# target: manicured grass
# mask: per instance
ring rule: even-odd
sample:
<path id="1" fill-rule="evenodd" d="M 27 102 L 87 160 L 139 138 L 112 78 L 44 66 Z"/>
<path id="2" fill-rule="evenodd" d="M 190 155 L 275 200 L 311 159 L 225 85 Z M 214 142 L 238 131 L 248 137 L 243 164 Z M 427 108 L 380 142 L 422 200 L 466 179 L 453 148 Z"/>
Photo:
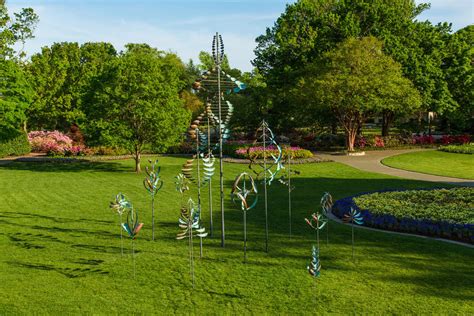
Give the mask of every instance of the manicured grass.
<path id="1" fill-rule="evenodd" d="M 388 166 L 395 168 L 429 174 L 467 179 L 474 179 L 474 159 L 472 155 L 452 153 L 437 151 L 425 151 L 402 154 L 386 158 L 381 162 Z"/>
<path id="2" fill-rule="evenodd" d="M 355 263 L 351 258 L 351 227 L 331 222 L 329 226 L 329 244 L 321 243 L 322 275 L 315 281 L 306 271 L 315 234 L 309 230 L 303 219 L 317 209 L 321 195 L 327 190 L 338 198 L 364 191 L 379 190 L 386 188 L 417 188 L 437 185 L 363 172 L 338 163 L 298 165 L 301 174 L 293 179 L 293 239 L 288 238 L 286 189 L 275 180 L 269 190 L 270 236 L 269 254 L 264 252 L 264 220 L 262 203 L 248 214 L 248 264 L 243 264 L 241 211 L 229 201 L 229 193 L 232 180 L 239 172 L 248 170 L 246 165 L 226 164 L 226 248 L 220 248 L 220 224 L 217 193 L 214 199 L 215 237 L 204 240 L 204 258 L 195 261 L 196 285 L 194 291 L 190 283 L 187 242 L 175 240 L 179 210 L 179 195 L 175 191 L 173 177 L 177 174 L 184 159 L 160 158 L 165 185 L 157 197 L 157 241 L 151 241 L 149 198 L 142 186 L 143 175 L 132 174 L 133 161 L 63 164 L 14 163 L 0 167 L 0 314 L 39 313 L 67 314 L 71 313 L 120 314 L 132 313 L 223 314 L 308 314 L 323 313 L 346 314 L 440 314 L 457 313 L 472 314 L 472 295 L 474 250 L 461 246 L 430 240 L 355 229 Z M 141 212 L 145 225 L 136 242 L 136 278 L 133 277 L 130 240 L 126 240 L 126 256 L 121 257 L 118 218 L 108 207 L 109 201 L 120 191 L 127 194 Z M 203 222 L 209 231 L 206 193 L 204 189 Z M 213 192 L 218 193 L 218 180 L 213 182 Z"/>

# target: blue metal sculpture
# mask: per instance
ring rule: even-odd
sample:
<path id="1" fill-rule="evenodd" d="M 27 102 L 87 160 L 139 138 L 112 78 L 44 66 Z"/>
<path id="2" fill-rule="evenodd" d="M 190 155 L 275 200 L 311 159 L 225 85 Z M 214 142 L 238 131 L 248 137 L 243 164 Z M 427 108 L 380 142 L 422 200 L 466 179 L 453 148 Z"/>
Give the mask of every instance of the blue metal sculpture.
<path id="1" fill-rule="evenodd" d="M 329 242 L 329 215 L 332 211 L 333 204 L 333 200 L 331 195 L 329 192 L 325 192 L 320 202 L 322 210 L 322 213 L 326 216 L 327 220 L 326 229 L 326 237 L 327 245 Z"/>
<path id="2" fill-rule="evenodd" d="M 132 207 L 128 209 L 127 220 L 125 223 L 122 223 L 122 228 L 126 231 L 129 236 L 131 240 L 132 248 L 133 272 L 134 278 L 135 276 L 135 268 L 134 241 L 136 238 L 139 232 L 142 228 L 143 227 L 143 223 L 139 223 L 138 212 Z"/>
<path id="3" fill-rule="evenodd" d="M 319 252 L 318 248 L 314 245 L 312 247 L 312 257 L 310 263 L 307 267 L 307 269 L 310 275 L 311 275 L 314 277 L 319 277 L 320 275 L 321 266 L 319 258 Z"/>
<path id="4" fill-rule="evenodd" d="M 150 193 L 152 201 L 152 240 L 156 239 L 155 238 L 155 229 L 154 208 L 155 196 L 162 187 L 163 186 L 163 182 L 160 177 L 159 172 L 160 174 L 161 167 L 156 167 L 158 160 L 155 160 L 152 164 L 152 160 L 148 160 L 151 165 L 151 170 L 148 166 L 145 168 L 147 176 L 143 181 L 144 186 L 146 190 Z"/>
<path id="5" fill-rule="evenodd" d="M 354 261 L 354 223 L 358 225 L 362 225 L 364 221 L 363 222 L 363 217 L 359 212 L 355 210 L 351 207 L 351 209 L 349 213 L 344 214 L 343 220 L 345 223 L 349 223 L 351 224 L 352 232 L 352 258 Z"/>
<path id="6" fill-rule="evenodd" d="M 200 225 L 200 215 L 199 209 L 192 199 L 190 198 L 188 202 L 186 207 L 181 208 L 181 212 L 180 217 L 178 221 L 181 232 L 177 234 L 176 239 L 180 240 L 188 238 L 189 244 L 190 271 L 193 286 L 194 288 L 194 264 L 193 241 L 193 235 L 200 238 L 200 256 L 202 259 L 202 238 L 206 237 L 207 233 L 205 232 L 205 228 Z"/>
<path id="7" fill-rule="evenodd" d="M 234 182 L 231 193 L 231 198 L 234 203 L 240 201 L 241 207 L 242 212 L 243 210 L 244 234 L 244 263 L 247 259 L 247 223 L 246 219 L 247 211 L 255 207 L 258 201 L 258 192 L 253 178 L 245 172 L 244 172 L 237 176 Z M 249 183 L 247 186 L 247 179 L 248 178 Z M 246 188 L 250 186 L 250 189 Z"/>
<path id="8" fill-rule="evenodd" d="M 318 251 L 319 251 L 320 247 L 319 238 L 319 231 L 326 225 L 328 221 L 326 217 L 318 212 L 317 213 L 313 213 L 310 218 L 311 219 L 305 218 L 306 223 L 312 228 L 316 231 L 316 235 Z"/>
<path id="9" fill-rule="evenodd" d="M 114 201 L 110 202 L 110 203 L 109 207 L 115 211 L 117 212 L 117 213 L 120 217 L 120 227 L 121 249 L 121 254 L 123 257 L 123 236 L 122 229 L 121 227 L 123 222 L 122 219 L 123 214 L 128 210 L 132 208 L 132 206 L 130 202 L 123 193 L 118 193 L 116 196 Z"/>

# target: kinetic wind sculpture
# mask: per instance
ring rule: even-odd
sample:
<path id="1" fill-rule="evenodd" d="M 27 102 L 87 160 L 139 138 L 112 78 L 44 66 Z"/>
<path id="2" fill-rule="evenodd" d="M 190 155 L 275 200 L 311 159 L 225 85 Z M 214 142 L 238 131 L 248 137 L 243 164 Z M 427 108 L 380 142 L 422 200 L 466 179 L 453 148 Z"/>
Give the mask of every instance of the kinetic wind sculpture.
<path id="1" fill-rule="evenodd" d="M 132 205 L 125 195 L 119 192 L 116 196 L 114 201 L 110 202 L 110 203 L 109 207 L 116 211 L 117 213 L 120 217 L 120 227 L 121 249 L 121 254 L 123 257 L 123 240 L 122 223 L 123 223 L 122 219 L 123 213 L 132 208 Z"/>
<path id="2" fill-rule="evenodd" d="M 329 192 L 325 192 L 320 202 L 322 210 L 323 213 L 328 220 L 327 219 L 326 230 L 326 237 L 327 245 L 329 242 L 329 237 L 328 239 L 329 233 L 329 216 L 328 214 L 332 211 L 333 201 L 331 194 Z"/>
<path id="3" fill-rule="evenodd" d="M 261 145 L 263 148 L 263 161 L 257 161 L 256 157 L 252 157 L 248 151 L 248 156 L 250 160 L 249 168 L 256 174 L 259 179 L 263 174 L 264 196 L 265 216 L 266 252 L 268 252 L 268 207 L 267 186 L 270 186 L 278 173 L 283 167 L 281 160 L 282 160 L 282 150 L 276 141 L 274 135 L 265 120 L 264 120 L 257 130 L 257 138 L 254 143 L 254 145 Z M 272 159 L 267 164 L 267 155 L 269 152 Z M 277 151 L 277 155 L 275 155 L 270 151 L 276 149 Z"/>
<path id="4" fill-rule="evenodd" d="M 155 196 L 162 187 L 163 186 L 163 182 L 160 177 L 159 173 L 161 168 L 156 166 L 158 161 L 159 160 L 155 160 L 152 164 L 152 160 L 148 160 L 151 165 L 151 171 L 147 166 L 145 170 L 147 175 L 143 182 L 145 189 L 150 193 L 152 201 L 152 240 L 154 240 L 155 234 L 155 229 L 154 208 Z"/>
<path id="5" fill-rule="evenodd" d="M 131 240 L 132 248 L 133 272 L 134 278 L 135 276 L 135 269 L 134 240 L 136 239 L 137 235 L 142 228 L 143 227 L 143 223 L 139 223 L 138 215 L 138 211 L 134 211 L 133 205 L 128 211 L 127 219 L 126 223 L 122 223 L 122 228 L 126 231 L 129 236 Z"/>
<path id="6" fill-rule="evenodd" d="M 200 257 L 202 257 L 202 238 L 206 237 L 207 233 L 205 232 L 205 228 L 200 226 L 200 215 L 199 209 L 191 198 L 188 201 L 187 206 L 181 209 L 181 214 L 179 220 L 179 227 L 182 231 L 176 235 L 178 236 L 175 238 L 179 240 L 188 238 L 189 246 L 190 272 L 193 286 L 194 288 L 194 264 L 193 241 L 193 235 L 200 238 Z"/>
<path id="7" fill-rule="evenodd" d="M 319 232 L 327 223 L 327 218 L 323 215 L 318 212 L 319 213 L 313 213 L 310 218 L 311 219 L 305 218 L 306 223 L 312 228 L 316 231 L 316 236 L 318 251 L 318 253 L 320 248 L 319 237 Z"/>
<path id="8" fill-rule="evenodd" d="M 320 275 L 321 266 L 319 258 L 319 250 L 314 244 L 312 247 L 312 257 L 310 263 L 307 267 L 308 272 L 314 277 L 319 277 Z"/>
<path id="9" fill-rule="evenodd" d="M 245 172 L 244 172 L 237 176 L 234 182 L 231 193 L 232 200 L 235 204 L 239 200 L 241 204 L 241 210 L 243 211 L 244 233 L 244 263 L 247 259 L 247 225 L 246 216 L 248 211 L 256 206 L 258 199 L 258 192 L 253 178 Z M 248 179 L 249 183 L 247 186 L 247 180 Z M 250 186 L 250 189 L 246 188 Z"/>
<path id="10" fill-rule="evenodd" d="M 291 193 L 295 188 L 291 183 L 291 176 L 293 175 L 300 174 L 300 172 L 296 170 L 292 170 L 291 167 L 291 163 L 292 155 L 291 150 L 288 150 L 287 157 L 286 166 L 285 168 L 287 172 L 286 173 L 286 177 L 284 174 L 279 180 L 279 182 L 288 187 L 288 200 L 289 232 L 290 239 L 291 239 L 292 233 L 292 206 Z"/>
<path id="11" fill-rule="evenodd" d="M 364 224 L 363 223 L 363 217 L 359 212 L 355 210 L 351 207 L 351 209 L 349 213 L 344 214 L 343 221 L 346 223 L 351 223 L 352 231 L 352 258 L 354 261 L 354 223 L 360 225 Z"/>
<path id="12" fill-rule="evenodd" d="M 225 247 L 225 231 L 224 208 L 224 189 L 222 151 L 223 142 L 230 136 L 230 132 L 228 126 L 233 111 L 233 107 L 231 103 L 223 98 L 225 94 L 236 93 L 246 88 L 245 84 L 237 80 L 224 72 L 221 68 L 224 57 L 224 47 L 221 35 L 217 34 L 213 37 L 212 50 L 212 54 L 214 62 L 214 67 L 206 72 L 198 79 L 193 84 L 193 90 L 201 92 L 205 94 L 206 104 L 206 111 L 208 114 L 209 118 L 208 122 L 214 126 L 217 130 L 218 147 L 219 151 L 220 171 L 220 198 L 221 220 L 222 229 L 221 232 L 221 246 Z M 208 141 L 211 141 L 210 133 L 208 130 Z M 209 108 L 210 113 L 207 112 Z"/>

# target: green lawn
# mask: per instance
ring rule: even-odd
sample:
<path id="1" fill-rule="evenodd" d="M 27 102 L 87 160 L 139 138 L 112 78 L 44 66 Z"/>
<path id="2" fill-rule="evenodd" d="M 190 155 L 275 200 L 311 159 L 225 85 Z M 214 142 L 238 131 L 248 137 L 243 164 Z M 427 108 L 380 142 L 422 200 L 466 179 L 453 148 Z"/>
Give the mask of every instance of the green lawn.
<path id="1" fill-rule="evenodd" d="M 439 151 L 424 151 L 403 154 L 385 158 L 382 163 L 390 167 L 429 174 L 467 179 L 474 179 L 474 156 L 466 154 L 451 153 Z"/>
<path id="2" fill-rule="evenodd" d="M 269 190 L 270 236 L 269 254 L 264 252 L 264 223 L 262 203 L 249 213 L 248 264 L 243 264 L 241 212 L 228 199 L 230 182 L 239 172 L 248 170 L 246 165 L 226 164 L 226 248 L 220 248 L 219 232 L 204 241 L 204 258 L 195 260 L 196 286 L 193 291 L 190 283 L 187 242 L 173 239 L 178 231 L 179 199 L 173 181 L 184 159 L 160 158 L 165 185 L 157 198 L 158 240 L 151 242 L 149 200 L 142 186 L 142 176 L 131 173 L 133 161 L 63 164 L 14 163 L 0 167 L 0 314 L 136 313 L 219 314 L 313 314 L 318 313 L 351 314 L 369 313 L 374 314 L 473 314 L 474 249 L 442 242 L 355 229 L 356 261 L 351 260 L 350 227 L 331 222 L 329 226 L 329 246 L 324 241 L 321 246 L 322 276 L 315 281 L 306 271 L 314 235 L 302 219 L 317 208 L 321 196 L 326 190 L 339 198 L 360 192 L 388 188 L 413 188 L 437 185 L 364 172 L 336 163 L 297 165 L 302 174 L 294 179 L 293 239 L 288 239 L 287 204 L 285 189 L 276 181 Z M 146 225 L 135 242 L 137 278 L 133 278 L 130 242 L 126 240 L 127 255 L 121 258 L 118 219 L 108 208 L 109 201 L 120 191 L 126 193 L 140 210 L 147 210 L 142 218 Z M 209 230 L 207 205 L 204 205 L 203 223 Z M 216 213 L 214 221 L 218 230 L 220 221 Z M 214 193 L 218 188 L 218 182 L 214 181 Z M 213 205 L 218 208 L 217 194 Z"/>

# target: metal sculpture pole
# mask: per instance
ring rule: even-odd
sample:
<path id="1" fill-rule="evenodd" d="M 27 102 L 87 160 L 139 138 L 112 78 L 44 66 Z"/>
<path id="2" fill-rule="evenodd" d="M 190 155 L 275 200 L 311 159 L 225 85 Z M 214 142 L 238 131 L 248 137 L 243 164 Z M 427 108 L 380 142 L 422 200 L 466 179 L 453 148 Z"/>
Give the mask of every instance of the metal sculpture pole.
<path id="1" fill-rule="evenodd" d="M 300 172 L 295 170 L 291 170 L 291 156 L 292 154 L 290 149 L 288 149 L 287 152 L 287 166 L 285 167 L 287 170 L 286 177 L 283 175 L 279 180 L 279 182 L 287 186 L 288 188 L 288 208 L 289 230 L 289 236 L 291 240 L 292 234 L 292 201 L 291 194 L 295 187 L 291 185 L 291 178 L 292 174 L 300 174 Z"/>
<path id="2" fill-rule="evenodd" d="M 133 275 L 135 279 L 135 261 L 134 240 L 136 239 L 138 232 L 142 229 L 143 225 L 143 223 L 139 223 L 138 215 L 138 211 L 134 211 L 133 205 L 129 210 L 127 217 L 127 221 L 126 223 L 122 223 L 122 227 L 127 233 L 131 239 L 132 247 L 133 274 Z"/>
<path id="3" fill-rule="evenodd" d="M 313 213 L 310 218 L 311 219 L 305 218 L 305 222 L 312 228 L 316 231 L 316 236 L 318 251 L 318 253 L 320 248 L 319 235 L 319 231 L 326 225 L 327 221 L 327 220 L 324 215 L 319 214 L 319 212 L 317 213 Z"/>
<path id="4" fill-rule="evenodd" d="M 351 224 L 352 236 L 352 258 L 354 261 L 354 223 L 360 225 L 362 225 L 364 221 L 363 222 L 363 217 L 359 212 L 355 210 L 351 207 L 351 209 L 349 213 L 344 214 L 343 220 L 345 223 L 349 223 Z"/>
<path id="5" fill-rule="evenodd" d="M 213 207 L 212 202 L 213 204 L 212 193 L 212 178 L 209 179 L 208 190 L 208 198 L 209 202 L 208 203 L 210 218 L 210 237 L 213 237 Z M 210 120 L 209 113 L 207 113 L 207 135 L 208 139 L 207 143 L 208 151 L 208 157 L 211 157 L 212 153 L 211 144 L 211 135 Z"/>
<path id="6" fill-rule="evenodd" d="M 246 220 L 247 211 L 255 207 L 258 201 L 258 192 L 253 178 L 245 172 L 244 172 L 237 176 L 234 182 L 231 193 L 232 200 L 234 203 L 238 200 L 240 200 L 241 206 L 241 210 L 243 211 L 244 233 L 244 263 L 247 259 L 247 218 Z M 246 186 L 246 180 L 247 176 L 250 182 L 250 191 Z M 253 195 L 253 200 L 250 204 L 248 198 Z"/>
<path id="7" fill-rule="evenodd" d="M 216 32 L 216 34 L 214 37 L 213 46 L 214 60 L 217 67 L 217 85 L 218 107 L 218 117 L 219 121 L 218 124 L 219 128 L 218 132 L 219 142 L 219 152 L 220 180 L 220 197 L 221 219 L 221 246 L 225 248 L 225 230 L 224 207 L 224 191 L 223 168 L 223 139 L 222 135 L 223 131 L 221 98 L 221 64 L 223 56 L 223 45 L 221 36 Z M 218 51 L 221 49 L 221 52 Z"/>
<path id="8" fill-rule="evenodd" d="M 155 160 L 152 164 L 152 160 L 147 160 L 152 166 L 151 170 L 147 167 L 145 168 L 147 176 L 143 182 L 145 189 L 150 193 L 152 200 L 152 240 L 156 239 L 155 238 L 155 222 L 154 211 L 155 197 L 158 192 L 163 186 L 163 182 L 161 179 L 159 174 L 161 169 L 160 167 L 155 168 L 158 161 L 159 160 Z"/>
<path id="9" fill-rule="evenodd" d="M 325 215 L 328 220 L 327 219 L 326 232 L 326 236 L 327 246 L 329 242 L 329 215 L 328 215 L 332 210 L 333 204 L 333 200 L 331 195 L 329 192 L 325 192 L 323 196 L 320 201 L 322 210 L 324 215 Z"/>
<path id="10" fill-rule="evenodd" d="M 268 252 L 268 236 L 269 238 L 268 229 L 268 210 L 267 189 L 267 176 L 266 169 L 267 171 L 266 158 L 266 130 L 267 129 L 263 128 L 263 149 L 264 155 L 263 153 L 264 165 L 264 197 L 265 217 L 265 232 L 266 238 L 265 251 Z M 265 124 L 266 124 L 264 120 L 263 122 Z"/>
<path id="11" fill-rule="evenodd" d="M 110 203 L 109 207 L 116 211 L 117 213 L 120 217 L 120 227 L 121 249 L 121 254 L 123 257 L 123 238 L 122 223 L 123 223 L 122 219 L 123 213 L 131 208 L 132 206 L 130 202 L 123 193 L 118 193 L 116 196 L 114 201 L 110 202 Z"/>

